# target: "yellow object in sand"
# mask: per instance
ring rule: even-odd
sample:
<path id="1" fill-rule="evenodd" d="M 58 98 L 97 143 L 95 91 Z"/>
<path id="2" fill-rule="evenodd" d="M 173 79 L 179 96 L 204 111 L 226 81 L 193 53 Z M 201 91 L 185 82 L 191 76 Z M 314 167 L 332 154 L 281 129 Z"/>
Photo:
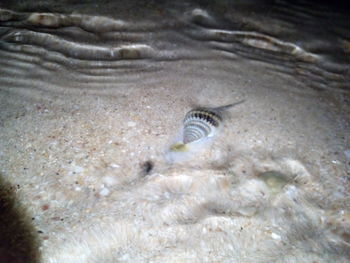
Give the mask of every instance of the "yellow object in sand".
<path id="1" fill-rule="evenodd" d="M 182 143 L 176 143 L 170 146 L 170 150 L 176 152 L 184 152 L 188 151 L 188 146 L 186 144 Z"/>

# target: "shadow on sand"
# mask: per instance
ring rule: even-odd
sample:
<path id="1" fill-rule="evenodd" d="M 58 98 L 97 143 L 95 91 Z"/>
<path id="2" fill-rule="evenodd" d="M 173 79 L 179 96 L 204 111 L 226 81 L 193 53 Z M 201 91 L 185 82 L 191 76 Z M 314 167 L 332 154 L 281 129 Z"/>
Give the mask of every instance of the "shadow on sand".
<path id="1" fill-rule="evenodd" d="M 13 263 L 35 263 L 39 262 L 39 240 L 35 229 L 31 222 L 31 219 L 19 202 L 16 197 L 16 192 L 20 189 L 20 185 L 11 185 L 4 180 L 2 175 L 0 175 L 0 262 Z"/>

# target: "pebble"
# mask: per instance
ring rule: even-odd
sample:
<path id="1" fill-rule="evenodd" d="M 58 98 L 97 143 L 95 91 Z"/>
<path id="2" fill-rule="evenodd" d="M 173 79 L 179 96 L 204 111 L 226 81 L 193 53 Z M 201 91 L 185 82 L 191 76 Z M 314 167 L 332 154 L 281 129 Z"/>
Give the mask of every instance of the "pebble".
<path id="1" fill-rule="evenodd" d="M 107 196 L 110 192 L 110 190 L 109 189 L 104 187 L 104 188 L 101 189 L 99 193 L 101 196 Z"/>
<path id="2" fill-rule="evenodd" d="M 136 123 L 132 121 L 130 121 L 127 123 L 128 127 L 135 127 L 136 125 Z"/>
<path id="3" fill-rule="evenodd" d="M 120 165 L 113 163 L 109 165 L 111 166 L 109 167 L 115 168 L 119 168 L 120 166 Z"/>
<path id="4" fill-rule="evenodd" d="M 271 233 L 271 237 L 276 240 L 281 240 L 281 236 L 275 233 Z"/>

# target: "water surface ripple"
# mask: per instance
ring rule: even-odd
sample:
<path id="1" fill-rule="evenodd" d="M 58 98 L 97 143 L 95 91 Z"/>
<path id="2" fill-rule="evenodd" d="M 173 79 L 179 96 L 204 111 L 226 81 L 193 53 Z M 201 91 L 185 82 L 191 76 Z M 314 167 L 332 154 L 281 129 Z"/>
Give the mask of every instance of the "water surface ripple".
<path id="1" fill-rule="evenodd" d="M 167 17 L 163 13 L 158 21 L 145 18 L 137 20 L 123 19 L 109 15 L 67 14 L 44 12 L 35 12 L 13 11 L 5 8 L 0 10 L 0 81 L 2 87 L 20 87 L 33 86 L 48 89 L 73 88 L 75 83 L 86 82 L 86 89 L 100 89 L 116 82 L 127 83 L 146 77 L 151 73 L 165 70 L 178 61 L 213 61 L 228 60 L 235 64 L 237 60 L 245 60 L 262 63 L 267 69 L 294 77 L 313 89 L 340 92 L 349 92 L 349 62 L 350 42 L 345 36 L 349 31 L 346 17 L 341 17 L 337 25 L 331 24 L 330 14 L 321 7 L 314 9 L 307 8 L 306 4 L 291 6 L 282 1 L 269 7 L 269 12 L 265 13 L 256 7 L 256 13 L 247 13 L 249 5 L 236 6 L 227 4 L 225 12 L 221 10 L 210 11 L 192 4 L 167 6 Z M 329 27 L 323 28 L 323 23 Z M 52 77 L 53 71 L 57 77 Z"/>

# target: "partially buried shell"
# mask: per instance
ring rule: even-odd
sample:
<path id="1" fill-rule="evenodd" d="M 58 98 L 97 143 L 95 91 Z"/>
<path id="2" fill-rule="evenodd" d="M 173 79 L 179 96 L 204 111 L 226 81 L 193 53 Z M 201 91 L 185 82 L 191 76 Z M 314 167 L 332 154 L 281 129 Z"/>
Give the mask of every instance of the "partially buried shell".
<path id="1" fill-rule="evenodd" d="M 187 113 L 184 120 L 183 142 L 186 144 L 196 141 L 200 140 L 207 137 L 211 137 L 215 135 L 216 131 L 219 126 L 221 121 L 222 121 L 221 116 L 213 112 L 206 109 L 194 109 Z"/>
<path id="2" fill-rule="evenodd" d="M 242 101 L 236 103 L 216 108 L 197 108 L 192 110 L 187 113 L 184 119 L 183 142 L 185 144 L 198 141 L 206 138 L 213 137 L 216 133 L 223 120 L 222 113 L 229 108 L 244 102 Z"/>

